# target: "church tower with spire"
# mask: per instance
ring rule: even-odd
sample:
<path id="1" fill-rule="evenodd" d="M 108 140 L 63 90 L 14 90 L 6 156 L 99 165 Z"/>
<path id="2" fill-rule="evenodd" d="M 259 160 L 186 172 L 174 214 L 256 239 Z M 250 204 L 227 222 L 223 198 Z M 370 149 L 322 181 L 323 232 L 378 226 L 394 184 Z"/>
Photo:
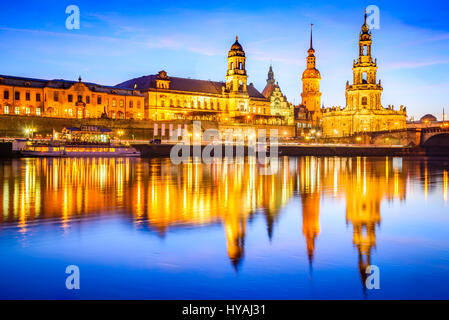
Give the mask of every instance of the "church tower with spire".
<path id="1" fill-rule="evenodd" d="M 359 37 L 359 56 L 357 60 L 354 60 L 353 69 L 353 85 L 346 84 L 346 103 L 348 110 L 381 110 L 381 93 L 383 89 L 381 86 L 380 81 L 377 84 L 377 59 L 373 59 L 371 54 L 372 40 L 371 32 L 366 22 L 367 16 L 365 11 L 365 19 Z"/>
<path id="2" fill-rule="evenodd" d="M 247 75 L 245 63 L 246 60 L 245 53 L 241 45 L 238 41 L 238 36 L 236 36 L 236 42 L 232 45 L 228 55 L 228 68 L 226 76 L 226 91 L 233 93 L 247 93 Z"/>
<path id="3" fill-rule="evenodd" d="M 346 99 L 346 104 L 345 108 L 336 106 L 322 110 L 322 121 L 321 121 L 323 137 L 330 137 L 334 138 L 347 137 L 352 137 L 355 143 L 360 135 L 370 132 L 397 130 L 402 130 L 406 128 L 406 107 L 400 106 L 399 110 L 395 110 L 393 106 L 383 107 L 381 101 L 381 94 L 383 90 L 380 80 L 377 80 L 377 59 L 372 59 L 372 34 L 367 23 L 367 15 L 365 11 L 364 20 L 358 39 L 358 58 L 354 60 L 352 68 L 353 74 L 353 80 L 351 85 L 347 80 L 345 93 Z"/>
<path id="4" fill-rule="evenodd" d="M 279 124 L 293 125 L 294 121 L 294 111 L 292 105 L 288 101 L 286 96 L 282 92 L 278 84 L 275 79 L 273 70 L 272 65 L 270 65 L 268 74 L 267 83 L 262 93 L 263 96 L 270 101 L 270 112 L 272 116 L 283 117 L 277 119 Z"/>
<path id="5" fill-rule="evenodd" d="M 301 96 L 302 98 L 302 105 L 306 107 L 312 114 L 312 120 L 314 126 L 319 126 L 321 118 L 321 100 L 320 83 L 321 77 L 320 73 L 316 68 L 316 62 L 315 51 L 313 47 L 313 37 L 312 30 L 313 24 L 311 24 L 310 47 L 308 51 L 307 64 L 307 69 L 303 73 L 302 78 L 303 88 Z"/>

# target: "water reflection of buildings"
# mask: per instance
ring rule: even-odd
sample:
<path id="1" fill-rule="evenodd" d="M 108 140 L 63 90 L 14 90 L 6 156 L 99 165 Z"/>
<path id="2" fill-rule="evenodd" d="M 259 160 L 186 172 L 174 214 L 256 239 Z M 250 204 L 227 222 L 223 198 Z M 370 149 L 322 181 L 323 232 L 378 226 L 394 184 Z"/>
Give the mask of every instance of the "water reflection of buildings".
<path id="1" fill-rule="evenodd" d="M 310 267 L 312 264 L 315 248 L 315 241 L 320 231 L 319 219 L 320 205 L 320 179 L 322 171 L 321 170 L 321 159 L 310 157 L 307 157 L 298 159 L 299 173 L 299 192 L 301 196 L 303 223 L 303 234 L 306 240 L 307 253 Z"/>
<path id="2" fill-rule="evenodd" d="M 367 266 L 371 265 L 371 255 L 372 249 L 376 247 L 376 227 L 380 225 L 381 221 L 381 216 L 380 209 L 381 203 L 384 199 L 390 201 L 394 199 L 405 200 L 406 192 L 406 180 L 407 174 L 403 167 L 400 159 L 394 159 L 391 161 L 387 158 L 383 161 L 379 161 L 375 162 L 364 159 L 358 158 L 355 161 L 355 172 L 347 171 L 340 174 L 346 195 L 346 219 L 347 223 L 351 223 L 353 227 L 353 244 L 357 248 L 359 265 L 360 276 L 363 284 L 365 284 L 367 276 L 366 271 Z"/>
<path id="3" fill-rule="evenodd" d="M 264 215 L 266 221 L 268 234 L 271 238 L 280 211 L 296 193 L 300 197 L 302 208 L 302 230 L 305 240 L 308 259 L 311 265 L 314 258 L 316 240 L 320 233 L 320 199 L 337 198 L 346 200 L 346 222 L 353 227 L 353 243 L 358 253 L 360 274 L 363 282 L 366 277 L 365 269 L 371 262 L 372 249 L 376 247 L 376 231 L 381 221 L 381 202 L 396 199 L 405 200 L 406 190 L 411 194 L 420 187 L 426 195 L 442 185 L 443 199 L 447 203 L 448 183 L 447 168 L 431 165 L 426 162 L 386 158 L 376 160 L 364 158 L 326 158 L 304 157 L 300 158 L 280 158 L 279 171 L 273 175 L 261 175 L 257 164 L 253 160 L 230 163 L 171 165 L 170 160 L 110 159 L 27 159 L 4 162 L 0 167 L 0 195 L 2 212 L 0 222 L 17 222 L 21 232 L 26 233 L 30 220 L 53 218 L 61 219 L 63 228 L 67 228 L 74 219 L 90 215 L 105 214 L 109 212 L 132 213 L 136 228 L 156 230 L 161 237 L 171 228 L 222 223 L 224 228 L 228 256 L 234 266 L 238 266 L 244 255 L 247 221 L 256 215 Z"/>
<path id="4" fill-rule="evenodd" d="M 381 219 L 380 207 L 383 200 L 390 201 L 394 199 L 404 200 L 406 196 L 406 184 L 411 171 L 404 166 L 401 159 L 370 160 L 366 158 L 305 158 L 299 159 L 299 190 L 302 203 L 303 225 L 303 234 L 306 240 L 308 258 L 311 265 L 315 249 L 315 241 L 320 232 L 319 215 L 321 194 L 345 199 L 346 205 L 346 222 L 352 224 L 353 230 L 353 243 L 358 253 L 358 266 L 363 285 L 367 277 L 366 267 L 371 264 L 371 250 L 376 247 L 376 227 L 380 225 Z"/>
<path id="5" fill-rule="evenodd" d="M 19 222 L 22 232 L 26 232 L 29 222 L 36 219 L 61 218 L 63 228 L 67 228 L 71 221 L 79 217 L 113 212 L 133 214 L 135 223 L 138 228 L 148 227 L 157 231 L 160 236 L 164 236 L 169 228 L 207 225 L 217 223 L 223 223 L 226 236 L 228 257 L 236 268 L 244 255 L 244 244 L 247 220 L 256 213 L 265 215 L 269 236 L 280 210 L 292 196 L 294 176 L 289 174 L 287 161 L 280 161 L 280 174 L 272 175 L 261 175 L 255 161 L 237 161 L 231 164 L 223 163 L 216 163 L 209 165 L 191 163 L 179 166 L 172 166 L 169 159 L 148 161 L 136 159 L 25 159 L 12 161 L 0 167 L 0 179 L 3 183 L 0 187 L 3 206 L 0 222 Z"/>

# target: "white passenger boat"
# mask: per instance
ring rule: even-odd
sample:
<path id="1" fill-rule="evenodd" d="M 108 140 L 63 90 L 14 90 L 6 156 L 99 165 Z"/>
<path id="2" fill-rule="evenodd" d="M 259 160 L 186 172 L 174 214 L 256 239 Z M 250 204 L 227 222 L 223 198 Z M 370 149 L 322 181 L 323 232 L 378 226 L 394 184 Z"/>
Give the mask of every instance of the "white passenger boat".
<path id="1" fill-rule="evenodd" d="M 117 146 L 111 145 L 104 145 L 100 144 L 96 145 L 57 145 L 27 144 L 20 152 L 22 156 L 29 157 L 140 157 L 141 153 L 136 149 L 130 146 L 118 145 Z"/>
<path id="2" fill-rule="evenodd" d="M 22 156 L 29 157 L 140 157 L 140 152 L 136 149 L 132 147 L 119 145 L 118 146 L 108 145 L 55 145 L 30 144 L 32 145 L 26 145 L 20 152 Z"/>
<path id="3" fill-rule="evenodd" d="M 22 156 L 29 157 L 140 157 L 141 153 L 136 149 L 128 144 L 117 143 L 112 141 L 114 137 L 113 131 L 107 128 L 89 125 L 84 125 L 79 128 L 73 127 L 64 128 L 60 134 L 54 131 L 52 139 L 46 142 L 38 141 L 27 141 L 21 144 L 20 152 Z M 119 131 L 123 134 L 123 131 Z"/>

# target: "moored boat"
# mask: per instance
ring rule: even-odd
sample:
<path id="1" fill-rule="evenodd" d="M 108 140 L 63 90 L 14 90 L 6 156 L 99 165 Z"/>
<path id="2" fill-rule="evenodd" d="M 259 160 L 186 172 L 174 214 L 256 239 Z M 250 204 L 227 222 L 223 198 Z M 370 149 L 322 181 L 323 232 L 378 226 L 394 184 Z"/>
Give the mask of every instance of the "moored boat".
<path id="1" fill-rule="evenodd" d="M 95 145 L 96 144 L 86 145 L 53 145 L 31 144 L 25 146 L 20 152 L 22 156 L 29 157 L 140 157 L 141 153 L 136 149 L 130 146 L 118 145 L 119 146 L 101 144 Z"/>
<path id="2" fill-rule="evenodd" d="M 112 137 L 112 130 L 95 126 L 83 126 L 80 128 L 64 128 L 61 134 L 54 133 L 52 140 L 44 142 L 42 141 L 28 141 L 20 150 L 21 155 L 27 157 L 141 157 L 141 152 L 128 144 L 123 144 L 119 142 L 113 142 Z"/>

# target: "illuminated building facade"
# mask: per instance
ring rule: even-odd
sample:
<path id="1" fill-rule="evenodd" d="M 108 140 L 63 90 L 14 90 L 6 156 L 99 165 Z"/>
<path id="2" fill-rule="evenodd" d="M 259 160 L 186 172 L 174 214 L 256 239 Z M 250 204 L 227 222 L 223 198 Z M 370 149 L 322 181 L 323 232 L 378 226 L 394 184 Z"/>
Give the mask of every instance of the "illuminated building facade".
<path id="1" fill-rule="evenodd" d="M 168 75 L 166 71 L 161 71 L 157 74 L 145 76 L 129 80 L 118 85 L 120 88 L 140 90 L 145 96 L 145 107 L 147 111 L 146 116 L 152 120 L 200 119 L 224 122 L 243 123 L 247 122 L 265 124 L 276 124 L 276 117 L 271 115 L 270 108 L 270 101 L 251 84 L 247 84 L 246 59 L 244 51 L 236 36 L 236 40 L 229 51 L 225 82 L 221 82 L 174 77 Z"/>
<path id="2" fill-rule="evenodd" d="M 343 110 L 339 107 L 327 108 L 323 111 L 322 120 L 323 135 L 326 137 L 338 137 L 355 135 L 359 133 L 378 131 L 398 130 L 406 128 L 406 109 L 402 105 L 399 110 L 394 110 L 393 106 L 383 107 L 381 103 L 381 93 L 383 89 L 380 80 L 377 83 L 377 59 L 373 60 L 371 53 L 372 41 L 372 36 L 366 21 L 367 16 L 365 12 L 365 20 L 359 38 L 359 56 L 353 65 L 353 83 L 351 86 L 347 81 L 346 90 L 346 106 Z"/>
<path id="3" fill-rule="evenodd" d="M 294 121 L 294 110 L 292 105 L 288 101 L 286 96 L 284 96 L 279 86 L 276 82 L 274 78 L 274 74 L 271 64 L 268 73 L 267 84 L 262 93 L 270 102 L 270 106 L 271 114 L 278 117 L 278 121 L 283 124 L 293 125 Z"/>
<path id="4" fill-rule="evenodd" d="M 302 79 L 303 87 L 303 91 L 301 94 L 302 100 L 301 105 L 304 106 L 311 115 L 312 126 L 316 127 L 320 126 L 321 118 L 321 97 L 320 86 L 321 76 L 319 71 L 316 67 L 316 62 L 315 51 L 313 45 L 312 30 L 311 32 L 310 43 L 310 47 L 308 51 L 307 64 L 307 69 L 303 72 Z"/>
<path id="5" fill-rule="evenodd" d="M 36 116 L 60 118 L 79 118 L 77 119 L 108 117 L 114 119 L 144 119 L 144 95 L 138 91 L 82 82 L 80 77 L 78 82 L 63 80 L 46 80 L 8 76 L 0 76 L 0 114 L 23 116 Z"/>

